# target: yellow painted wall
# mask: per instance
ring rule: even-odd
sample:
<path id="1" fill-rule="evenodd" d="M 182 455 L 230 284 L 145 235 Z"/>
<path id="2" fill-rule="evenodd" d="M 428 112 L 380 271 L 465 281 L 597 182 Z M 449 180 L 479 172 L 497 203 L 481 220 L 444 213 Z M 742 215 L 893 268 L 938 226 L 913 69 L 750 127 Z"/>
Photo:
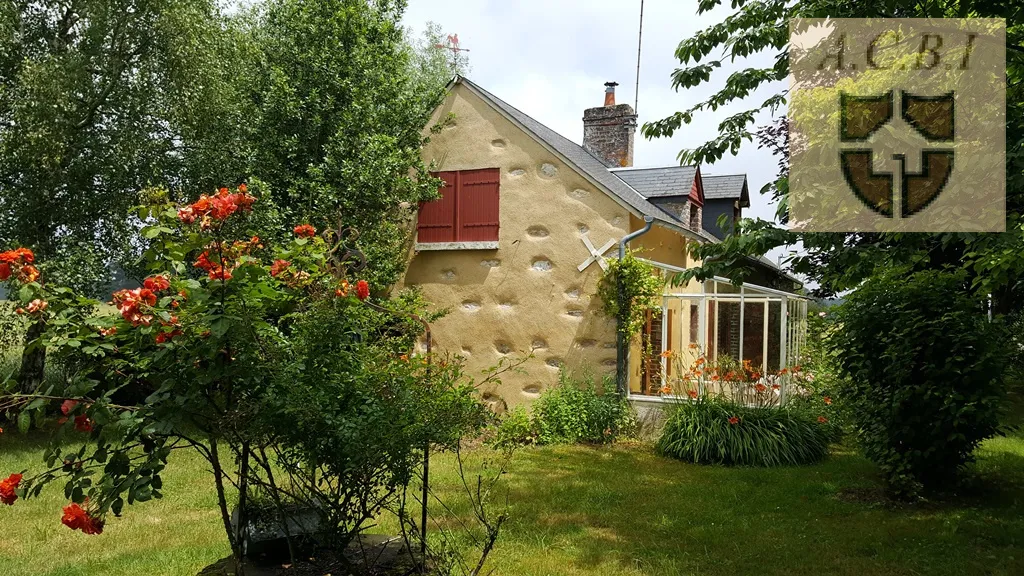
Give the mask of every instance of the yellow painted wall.
<path id="1" fill-rule="evenodd" d="M 590 254 L 580 238 L 585 231 L 596 247 L 625 236 L 631 224 L 628 211 L 589 182 L 462 85 L 457 85 L 434 115 L 432 123 L 454 112 L 455 124 L 434 135 L 424 151 L 426 162 L 435 162 L 437 171 L 500 167 L 499 249 L 493 250 L 425 251 L 412 254 L 408 270 L 398 286 L 419 285 L 435 309 L 450 309 L 450 313 L 432 325 L 436 348 L 465 356 L 469 374 L 476 374 L 505 358 L 534 351 L 535 357 L 522 366 L 524 374 L 506 373 L 501 385 L 480 391 L 496 410 L 530 401 L 556 382 L 560 365 L 571 367 L 589 366 L 594 372 L 614 373 L 615 353 L 614 323 L 603 314 L 601 304 L 594 294 L 601 271 L 596 262 L 581 273 L 576 269 Z"/>
<path id="2" fill-rule="evenodd" d="M 687 239 L 677 232 L 655 225 L 650 231 L 631 242 L 630 247 L 642 258 L 669 265 L 684 268 L 696 265 L 698 261 L 688 254 Z M 677 299 L 669 299 L 669 306 L 672 310 L 672 319 L 673 327 L 668 339 L 669 349 L 681 347 L 672 343 L 686 342 L 682 347 L 686 348 L 690 342 L 688 330 L 680 334 L 679 318 L 688 318 L 689 311 L 683 307 L 688 307 L 689 301 L 685 302 Z M 630 390 L 635 393 L 641 391 L 641 377 L 642 357 L 641 340 L 638 336 L 631 342 L 629 360 Z M 700 291 L 700 284 L 692 280 L 687 286 L 666 286 L 666 293 L 694 293 Z M 644 224 L 641 219 L 631 215 L 630 220 L 631 230 L 641 229 Z M 661 350 L 652 350 L 653 354 L 660 354 Z M 667 272 L 666 277 L 671 276 L 672 272 Z"/>

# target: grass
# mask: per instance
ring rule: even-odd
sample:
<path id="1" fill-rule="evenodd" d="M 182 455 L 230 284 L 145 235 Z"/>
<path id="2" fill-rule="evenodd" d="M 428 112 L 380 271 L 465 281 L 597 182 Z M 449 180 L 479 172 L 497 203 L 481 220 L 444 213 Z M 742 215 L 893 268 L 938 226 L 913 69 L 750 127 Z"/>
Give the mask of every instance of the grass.
<path id="1" fill-rule="evenodd" d="M 564 446 L 520 450 L 506 478 L 510 518 L 488 565 L 503 575 L 669 575 L 673 574 L 890 575 L 1024 574 L 1024 436 L 1018 435 L 986 441 L 972 470 L 970 491 L 953 499 L 910 506 L 895 506 L 882 499 L 873 465 L 850 451 L 841 450 L 822 463 L 812 466 L 769 469 L 698 466 L 659 457 L 645 444 L 604 447 Z M 189 575 L 227 554 L 208 475 L 199 457 L 182 452 L 167 470 L 165 499 L 130 507 L 122 519 L 111 519 L 102 537 L 89 537 L 59 525 L 62 490 L 55 485 L 38 499 L 0 508 L 0 575 Z M 0 472 L 38 467 L 39 442 L 8 433 L 0 437 Z M 451 456 L 437 456 L 433 462 L 433 486 L 442 497 L 450 497 L 461 511 L 457 477 Z M 469 455 L 472 466 L 479 466 L 485 455 L 480 451 Z M 391 529 L 387 521 L 378 530 Z"/>

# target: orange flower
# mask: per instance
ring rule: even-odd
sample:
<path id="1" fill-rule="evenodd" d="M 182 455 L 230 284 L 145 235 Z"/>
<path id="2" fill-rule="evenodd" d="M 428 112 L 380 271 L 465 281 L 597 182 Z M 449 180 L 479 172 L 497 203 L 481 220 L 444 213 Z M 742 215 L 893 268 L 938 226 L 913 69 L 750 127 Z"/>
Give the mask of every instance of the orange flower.
<path id="1" fill-rule="evenodd" d="M 25 265 L 20 268 L 19 280 L 24 283 L 28 283 L 35 282 L 39 278 L 40 274 L 37 268 L 31 265 Z"/>
<path id="2" fill-rule="evenodd" d="M 688 394 L 691 399 L 697 399 L 698 397 L 698 392 L 694 390 L 690 390 L 689 389 Z"/>
<path id="3" fill-rule="evenodd" d="M 270 274 L 272 277 L 276 277 L 284 271 L 290 266 L 290 262 L 286 260 L 280 259 L 275 260 L 270 269 Z"/>
<path id="4" fill-rule="evenodd" d="M 788 372 L 789 371 L 785 368 L 783 368 L 777 373 L 781 376 L 786 375 Z"/>
<path id="5" fill-rule="evenodd" d="M 661 393 L 666 394 L 670 394 L 672 391 L 671 387 L 667 385 L 666 385 L 661 388 Z"/>
<path id="6" fill-rule="evenodd" d="M 673 352 L 670 350 L 666 350 L 661 353 L 661 357 L 664 358 L 670 358 L 673 356 Z"/>
<path id="7" fill-rule="evenodd" d="M 755 390 L 758 392 L 763 392 L 767 390 L 767 387 L 763 384 L 759 383 L 755 385 Z"/>
<path id="8" fill-rule="evenodd" d="M 827 423 L 828 421 L 828 419 L 824 416 L 819 416 L 816 420 L 820 423 Z"/>
<path id="9" fill-rule="evenodd" d="M 695 349 L 697 348 L 697 344 L 695 343 L 690 343 L 689 346 L 690 349 Z"/>
<path id="10" fill-rule="evenodd" d="M 103 521 L 90 515 L 78 503 L 72 503 L 63 508 L 62 523 L 73 530 L 80 530 L 86 534 L 101 534 L 103 529 Z"/>
<path id="11" fill-rule="evenodd" d="M 771 385 L 773 390 L 778 390 L 780 389 L 780 385 L 776 383 Z"/>
<path id="12" fill-rule="evenodd" d="M 30 302 L 27 308 L 27 313 L 32 313 L 41 312 L 46 310 L 48 306 L 48 302 L 44 300 L 39 299 L 35 299 Z"/>
<path id="13" fill-rule="evenodd" d="M 144 280 L 143 285 L 145 288 L 154 292 L 159 292 L 168 289 L 170 285 L 169 279 L 163 275 L 156 275 L 148 277 Z"/>
<path id="14" fill-rule="evenodd" d="M 728 418 L 728 421 L 730 425 L 737 425 L 740 421 L 738 417 L 732 416 Z"/>
<path id="15" fill-rule="evenodd" d="M 11 474 L 8 478 L 0 482 L 0 502 L 7 505 L 12 505 L 19 498 L 15 492 L 23 477 L 21 474 Z"/>
<path id="16" fill-rule="evenodd" d="M 293 230 L 294 234 L 300 238 L 305 237 L 305 238 L 312 237 L 316 234 L 316 230 L 312 225 L 308 224 L 302 224 L 297 226 Z"/>
<path id="17" fill-rule="evenodd" d="M 403 354 L 401 355 L 400 355 L 399 359 L 404 362 L 408 362 L 409 358 L 407 354 Z"/>
<path id="18" fill-rule="evenodd" d="M 829 396 L 825 396 L 823 400 L 826 405 L 831 405 L 832 403 L 832 398 Z"/>
<path id="19" fill-rule="evenodd" d="M 117 328 L 115 327 L 111 327 L 107 329 L 100 329 L 99 332 L 101 335 L 105 337 L 113 335 L 117 333 Z"/>

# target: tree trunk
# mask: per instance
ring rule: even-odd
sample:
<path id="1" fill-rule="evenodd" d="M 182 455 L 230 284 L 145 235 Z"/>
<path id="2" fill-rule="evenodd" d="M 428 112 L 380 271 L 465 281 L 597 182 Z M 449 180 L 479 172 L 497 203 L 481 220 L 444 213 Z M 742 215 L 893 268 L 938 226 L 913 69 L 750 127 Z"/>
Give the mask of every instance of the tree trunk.
<path id="1" fill-rule="evenodd" d="M 45 323 L 37 322 L 30 325 L 26 333 L 25 344 L 18 379 L 19 391 L 28 394 L 38 392 L 44 381 L 46 350 L 44 345 L 34 346 L 30 345 L 41 336 L 45 329 Z"/>

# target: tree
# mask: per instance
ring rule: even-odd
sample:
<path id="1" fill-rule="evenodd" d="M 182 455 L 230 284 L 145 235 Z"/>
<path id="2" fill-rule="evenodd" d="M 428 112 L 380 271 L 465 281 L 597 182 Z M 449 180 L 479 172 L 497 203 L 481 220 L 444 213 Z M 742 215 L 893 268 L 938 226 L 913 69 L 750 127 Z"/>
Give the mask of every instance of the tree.
<path id="1" fill-rule="evenodd" d="M 223 62 L 216 53 L 225 39 L 215 1 L 207 0 L 59 0 L 31 1 L 6 2 L 0 10 L 0 175 L 0 246 L 29 245 L 39 257 L 49 278 L 95 295 L 111 280 L 111 263 L 123 263 L 133 251 L 125 245 L 126 231 L 135 225 L 128 212 L 139 203 L 139 192 L 151 184 L 189 185 L 193 174 L 203 174 L 203 183 L 219 182 L 224 175 L 236 176 L 234 151 L 224 125 L 233 118 L 224 112 L 234 91 Z"/>
<path id="2" fill-rule="evenodd" d="M 399 23 L 404 1 L 332 0 L 308 3 L 298 0 L 267 0 L 244 18 L 245 26 L 260 54 L 246 71 L 244 83 L 256 108 L 252 124 L 253 169 L 271 187 L 274 201 L 289 220 L 307 220 L 319 226 L 340 224 L 361 230 L 361 241 L 372 267 L 367 278 L 382 289 L 394 283 L 403 269 L 410 241 L 409 219 L 420 201 L 436 197 L 438 185 L 421 159 L 422 132 L 448 81 L 438 71 L 437 48 L 412 50 Z"/>
<path id="3" fill-rule="evenodd" d="M 1007 232 L 999 234 L 792 233 L 766 220 L 746 220 L 723 243 L 698 245 L 694 250 L 705 264 L 689 271 L 685 276 L 703 278 L 718 274 L 741 278 L 745 272 L 744 255 L 762 255 L 774 247 L 801 243 L 805 252 L 790 259 L 791 269 L 819 282 L 818 294 L 825 296 L 854 288 L 873 275 L 893 267 L 907 265 L 916 270 L 937 269 L 949 266 L 965 270 L 969 286 L 980 299 L 991 293 L 996 311 L 1004 313 L 1019 309 L 1023 287 L 1018 280 L 1024 273 L 1024 154 L 1024 14 L 1011 1 L 957 0 L 925 3 L 907 0 L 886 0 L 870 3 L 846 3 L 829 0 L 801 0 L 795 3 L 778 0 L 761 0 L 748 2 L 732 1 L 735 14 L 681 42 L 675 54 L 683 66 L 673 74 L 673 86 L 678 90 L 713 83 L 711 75 L 726 60 L 767 52 L 775 57 L 772 67 L 750 68 L 732 73 L 714 94 L 686 110 L 643 126 L 643 134 L 649 138 L 669 136 L 702 112 L 743 100 L 764 83 L 785 80 L 788 73 L 788 21 L 795 17 L 931 17 L 1005 17 L 1007 26 Z M 745 142 L 754 141 L 756 114 L 762 111 L 775 112 L 786 103 L 786 93 L 776 93 L 750 109 L 730 116 L 719 125 L 719 137 L 678 155 L 682 163 L 712 163 L 728 152 L 735 154 Z M 779 177 L 760 191 L 781 201 L 780 212 L 785 210 L 788 190 L 788 161 L 783 155 Z M 780 123 L 760 131 L 760 144 L 778 151 L 787 148 L 787 125 Z M 705 12 L 721 4 L 721 0 L 701 0 L 697 12 Z M 721 50 L 721 58 L 713 58 L 712 53 Z"/>
<path id="4" fill-rule="evenodd" d="M 94 296 L 112 280 L 114 265 L 130 268 L 141 247 L 125 242 L 138 220 L 130 217 L 131 208 L 139 203 L 139 193 L 150 184 L 188 185 L 237 180 L 240 166 L 232 140 L 232 122 L 240 124 L 242 115 L 228 113 L 238 108 L 223 48 L 226 38 L 213 0 L 21 0 L 0 6 L 0 247 L 21 245 L 36 251 L 47 278 Z M 30 390 L 41 382 L 45 360 L 45 348 L 25 348 L 19 381 Z M 36 323 L 28 329 L 27 341 L 35 341 L 44 328 Z"/>

